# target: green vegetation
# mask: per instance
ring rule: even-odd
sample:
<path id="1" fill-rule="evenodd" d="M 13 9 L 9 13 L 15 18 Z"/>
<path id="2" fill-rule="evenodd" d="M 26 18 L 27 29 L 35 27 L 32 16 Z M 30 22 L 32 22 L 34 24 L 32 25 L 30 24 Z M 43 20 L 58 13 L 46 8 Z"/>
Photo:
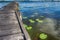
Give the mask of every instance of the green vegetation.
<path id="1" fill-rule="evenodd" d="M 40 16 L 40 18 L 35 18 L 37 17 L 33 18 L 32 17 L 29 19 L 24 19 L 23 24 L 24 22 L 24 26 L 28 32 L 32 40 L 59 40 L 55 38 L 51 35 L 41 31 L 40 30 L 41 22 L 43 25 L 43 22 L 48 21 L 46 20 L 44 21 L 43 16 Z"/>
<path id="2" fill-rule="evenodd" d="M 26 28 L 28 29 L 26 30 L 31 30 L 33 28 L 30 26 Z"/>
<path id="3" fill-rule="evenodd" d="M 29 25 L 24 24 L 24 26 L 27 30 L 31 30 L 32 28 L 32 26 L 27 26 Z"/>
<path id="4" fill-rule="evenodd" d="M 35 21 L 31 19 L 28 20 L 32 23 L 35 23 Z"/>
<path id="5" fill-rule="evenodd" d="M 25 24 L 24 23 L 24 27 L 27 28 L 29 26 Z"/>
<path id="6" fill-rule="evenodd" d="M 37 22 L 42 23 L 43 23 L 43 20 L 37 19 L 36 20 Z"/>
<path id="7" fill-rule="evenodd" d="M 40 40 L 41 39 L 46 39 L 48 36 L 46 34 L 42 33 L 39 35 Z"/>

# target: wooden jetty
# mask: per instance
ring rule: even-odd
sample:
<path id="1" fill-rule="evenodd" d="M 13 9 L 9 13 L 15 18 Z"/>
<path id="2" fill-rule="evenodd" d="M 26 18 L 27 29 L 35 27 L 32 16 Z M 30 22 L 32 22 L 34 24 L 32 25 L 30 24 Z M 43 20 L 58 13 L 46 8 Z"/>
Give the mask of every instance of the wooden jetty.
<path id="1" fill-rule="evenodd" d="M 21 15 L 21 14 L 18 10 L 18 3 L 16 2 L 13 2 L 9 3 L 9 4 L 5 6 L 0 9 L 0 40 L 31 40 L 28 33 L 24 27 L 22 26 L 24 26 L 20 17 Z"/>

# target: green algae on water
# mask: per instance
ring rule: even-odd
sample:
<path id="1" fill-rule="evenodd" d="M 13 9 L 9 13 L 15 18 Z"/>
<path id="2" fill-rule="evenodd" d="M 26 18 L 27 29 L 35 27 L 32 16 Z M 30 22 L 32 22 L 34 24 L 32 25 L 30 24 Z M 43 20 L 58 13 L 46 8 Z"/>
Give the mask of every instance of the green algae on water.
<path id="1" fill-rule="evenodd" d="M 31 19 L 28 20 L 32 23 L 35 23 L 35 21 Z"/>
<path id="2" fill-rule="evenodd" d="M 36 20 L 37 22 L 42 23 L 43 23 L 43 20 L 37 19 Z"/>
<path id="3" fill-rule="evenodd" d="M 25 24 L 24 23 L 24 27 L 27 28 L 29 26 Z"/>
<path id="4" fill-rule="evenodd" d="M 26 30 L 31 30 L 33 28 L 30 26 L 26 28 L 28 29 Z"/>
<path id="5" fill-rule="evenodd" d="M 48 35 L 47 37 L 47 34 L 41 33 L 39 36 L 40 39 L 47 39 Z"/>

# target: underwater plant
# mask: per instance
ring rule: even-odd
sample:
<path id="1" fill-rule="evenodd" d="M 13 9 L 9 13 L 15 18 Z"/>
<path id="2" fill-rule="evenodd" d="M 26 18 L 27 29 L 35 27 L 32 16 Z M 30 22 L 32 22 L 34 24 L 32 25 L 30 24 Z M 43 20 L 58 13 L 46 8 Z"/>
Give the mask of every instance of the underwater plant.
<path id="1" fill-rule="evenodd" d="M 37 22 L 42 23 L 43 23 L 43 20 L 37 19 L 36 20 Z"/>
<path id="2" fill-rule="evenodd" d="M 40 40 L 41 39 L 46 39 L 48 36 L 46 34 L 42 33 L 39 35 Z"/>
<path id="3" fill-rule="evenodd" d="M 30 23 L 35 23 L 35 21 L 31 19 L 29 19 Z"/>
<path id="4" fill-rule="evenodd" d="M 33 28 L 30 26 L 25 29 L 30 30 Z"/>

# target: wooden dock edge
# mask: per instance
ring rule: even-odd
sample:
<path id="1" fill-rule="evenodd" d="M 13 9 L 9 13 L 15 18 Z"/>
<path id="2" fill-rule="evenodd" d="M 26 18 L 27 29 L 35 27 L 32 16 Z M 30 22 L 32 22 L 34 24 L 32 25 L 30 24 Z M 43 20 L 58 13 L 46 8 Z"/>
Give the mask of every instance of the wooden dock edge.
<path id="1" fill-rule="evenodd" d="M 17 12 L 15 13 L 18 19 L 20 27 L 24 35 L 24 40 L 31 40 L 31 39 L 27 31 L 24 26 L 22 21 L 20 17 L 21 16 L 21 12 L 19 17 L 18 12 Z"/>

